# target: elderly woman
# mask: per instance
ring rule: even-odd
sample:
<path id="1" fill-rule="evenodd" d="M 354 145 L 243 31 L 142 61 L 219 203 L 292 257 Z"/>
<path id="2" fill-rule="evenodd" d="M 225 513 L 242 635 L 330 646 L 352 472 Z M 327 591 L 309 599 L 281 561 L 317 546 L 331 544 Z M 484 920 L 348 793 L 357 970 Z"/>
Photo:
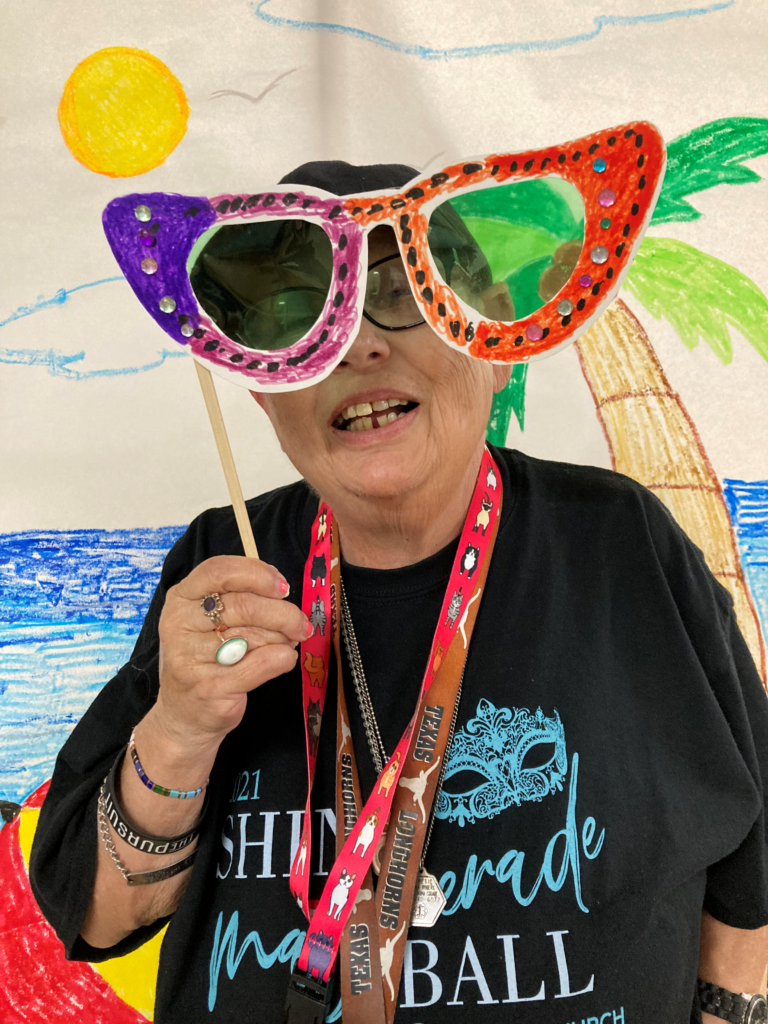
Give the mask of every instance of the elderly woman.
<path id="1" fill-rule="evenodd" d="M 137 948 L 166 924 L 157 985 L 156 1021 L 346 1021 L 568 1021 L 680 1024 L 693 1020 L 764 1021 L 768 926 L 765 788 L 768 783 L 768 706 L 726 593 L 661 504 L 638 484 L 608 471 L 543 462 L 483 443 L 492 397 L 508 380 L 508 368 L 472 360 L 448 347 L 423 320 L 410 292 L 393 231 L 381 225 L 369 235 L 366 311 L 354 343 L 329 377 L 300 391 L 254 395 L 303 480 L 247 503 L 262 559 L 242 558 L 231 509 L 211 509 L 195 521 L 171 552 L 131 660 L 102 691 L 61 752 L 35 840 L 31 879 L 38 900 L 72 958 L 100 962 Z M 400 186 L 416 173 L 410 168 L 315 163 L 284 179 L 339 195 Z M 247 640 L 247 654 L 232 665 L 216 660 L 223 639 Z M 325 693 L 320 638 L 336 647 Z M 211 271 L 208 297 L 225 319 L 219 278 Z M 477 302 L 509 303 L 505 290 L 487 286 Z M 306 604 L 307 587 L 331 597 Z M 422 694 L 425 666 L 434 688 Z"/>

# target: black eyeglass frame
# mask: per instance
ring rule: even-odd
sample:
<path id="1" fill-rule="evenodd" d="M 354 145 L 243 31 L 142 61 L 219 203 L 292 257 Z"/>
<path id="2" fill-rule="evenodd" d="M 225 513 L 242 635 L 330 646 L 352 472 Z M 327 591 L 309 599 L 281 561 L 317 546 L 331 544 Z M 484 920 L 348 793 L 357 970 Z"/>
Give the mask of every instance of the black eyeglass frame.
<path id="1" fill-rule="evenodd" d="M 400 326 L 390 326 L 379 323 L 374 317 L 370 315 L 364 305 L 362 315 L 370 322 L 381 329 L 393 332 L 407 330 L 423 324 L 427 322 L 425 317 L 411 324 Z M 403 260 L 399 252 L 385 257 L 368 266 L 367 273 L 384 263 L 397 259 Z"/>

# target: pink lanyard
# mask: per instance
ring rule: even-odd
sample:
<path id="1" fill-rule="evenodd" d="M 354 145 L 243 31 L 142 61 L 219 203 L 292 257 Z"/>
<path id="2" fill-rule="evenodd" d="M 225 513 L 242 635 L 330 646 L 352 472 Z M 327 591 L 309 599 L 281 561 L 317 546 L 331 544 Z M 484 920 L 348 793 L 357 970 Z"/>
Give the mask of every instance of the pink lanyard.
<path id="1" fill-rule="evenodd" d="M 341 938 L 388 821 L 398 783 L 409 748 L 418 710 L 436 675 L 442 653 L 447 651 L 456 632 L 465 626 L 468 608 L 464 603 L 473 589 L 473 576 L 481 573 L 500 507 L 499 472 L 489 452 L 485 448 L 479 474 L 463 528 L 433 641 L 415 712 L 334 863 L 316 907 L 309 906 L 309 888 L 311 857 L 311 794 L 315 773 L 322 717 L 326 697 L 332 635 L 337 623 L 338 596 L 332 582 L 332 516 L 329 507 L 323 502 L 313 525 L 310 552 L 305 566 L 302 607 L 315 628 L 313 635 L 301 644 L 301 662 L 308 775 L 308 791 L 301 840 L 291 871 L 289 888 L 311 924 L 296 966 L 316 987 L 329 983 L 340 946 Z"/>

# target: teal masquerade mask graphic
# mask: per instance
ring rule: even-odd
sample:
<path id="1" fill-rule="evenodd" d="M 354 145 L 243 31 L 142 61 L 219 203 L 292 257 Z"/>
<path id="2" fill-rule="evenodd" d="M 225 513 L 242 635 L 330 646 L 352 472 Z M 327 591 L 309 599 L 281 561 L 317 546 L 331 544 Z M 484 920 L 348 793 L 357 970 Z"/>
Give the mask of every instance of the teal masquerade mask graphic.
<path id="1" fill-rule="evenodd" d="M 439 818 L 458 822 L 462 826 L 468 821 L 473 824 L 477 818 L 491 818 L 513 805 L 519 806 L 524 801 L 539 801 L 563 787 L 562 782 L 567 772 L 567 758 L 564 729 L 556 708 L 552 718 L 547 718 L 539 707 L 534 715 L 526 709 L 497 708 L 489 701 L 480 699 L 475 717 L 457 732 L 452 745 L 443 787 L 435 814 Z M 473 788 L 459 792 L 451 790 L 460 782 L 459 775 L 479 777 L 483 780 Z"/>

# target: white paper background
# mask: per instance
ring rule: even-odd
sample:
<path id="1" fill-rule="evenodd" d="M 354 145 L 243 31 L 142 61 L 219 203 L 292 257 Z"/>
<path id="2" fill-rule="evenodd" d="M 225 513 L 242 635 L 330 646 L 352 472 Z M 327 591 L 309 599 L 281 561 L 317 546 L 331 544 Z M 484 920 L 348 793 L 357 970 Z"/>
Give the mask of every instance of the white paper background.
<path id="1" fill-rule="evenodd" d="M 307 159 L 338 158 L 354 162 L 395 161 L 433 169 L 454 158 L 560 142 L 631 119 L 653 120 L 668 140 L 718 117 L 768 115 L 767 16 L 763 0 L 738 0 L 696 16 L 677 0 L 615 0 L 606 4 L 433 0 L 415 5 L 399 0 L 333 3 L 326 0 L 275 0 L 260 9 L 271 16 L 344 25 L 386 37 L 394 48 L 342 31 L 302 30 L 270 24 L 257 16 L 257 5 L 237 0 L 135 0 L 129 4 L 29 0 L 4 10 L 2 89 L 0 322 L 24 305 L 119 273 L 101 231 L 100 211 L 113 196 L 132 191 L 164 190 L 204 194 L 260 188 Z M 83 527 L 135 527 L 186 522 L 205 507 L 228 502 L 191 360 L 173 357 L 154 370 L 89 378 L 97 370 L 130 369 L 158 361 L 173 344 L 141 309 L 125 282 L 79 290 L 60 303 L 0 327 L 1 530 Z M 110 180 L 75 162 L 61 138 L 55 113 L 65 81 L 78 62 L 101 47 L 139 46 L 164 61 L 182 82 L 191 105 L 188 133 L 166 163 L 141 177 Z M 689 353 L 669 326 L 634 306 L 670 378 L 693 418 L 720 478 L 768 479 L 768 366 L 739 335 L 734 337 L 734 361 L 725 368 L 703 344 Z M 608 465 L 606 446 L 573 350 L 530 366 L 525 433 L 513 422 L 508 442 L 538 456 Z M 679 238 L 741 269 L 765 291 L 768 287 L 768 181 L 735 187 L 723 186 L 691 199 L 706 216 L 692 224 L 665 224 L 650 233 Z M 218 384 L 245 494 L 259 493 L 294 477 L 262 414 L 244 389 Z M 533 42 L 542 48 L 466 58 L 430 59 L 397 48 L 514 45 Z M 65 365 L 81 379 L 52 375 L 48 367 L 17 362 L 51 350 L 50 362 L 83 351 L 84 359 Z M 256 97 L 278 76 L 295 68 L 256 104 L 238 96 L 211 97 L 219 90 L 238 90 Z M 759 174 L 768 174 L 768 157 L 751 162 Z M 566 45 L 563 38 L 591 33 L 594 38 Z"/>

